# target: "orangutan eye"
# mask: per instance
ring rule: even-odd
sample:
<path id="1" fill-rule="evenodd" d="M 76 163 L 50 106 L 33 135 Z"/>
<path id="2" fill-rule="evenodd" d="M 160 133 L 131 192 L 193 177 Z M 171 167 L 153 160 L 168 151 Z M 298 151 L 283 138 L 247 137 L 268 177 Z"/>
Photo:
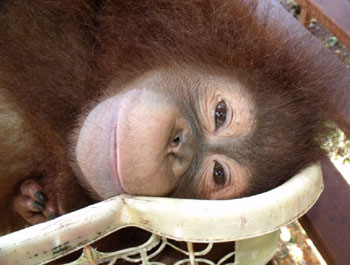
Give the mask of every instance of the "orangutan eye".
<path id="1" fill-rule="evenodd" d="M 225 122 L 227 117 L 227 106 L 225 102 L 226 101 L 221 100 L 216 106 L 215 111 L 215 129 L 217 129 L 221 127 Z"/>
<path id="2" fill-rule="evenodd" d="M 226 177 L 224 169 L 221 164 L 216 161 L 215 162 L 213 170 L 213 178 L 215 182 L 218 186 L 224 186 L 226 182 Z"/>

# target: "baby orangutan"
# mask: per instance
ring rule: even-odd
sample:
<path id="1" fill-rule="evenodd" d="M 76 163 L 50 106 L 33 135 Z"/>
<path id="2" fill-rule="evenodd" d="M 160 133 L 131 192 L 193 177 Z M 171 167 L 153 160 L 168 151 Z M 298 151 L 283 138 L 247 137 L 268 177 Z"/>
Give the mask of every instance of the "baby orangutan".
<path id="1" fill-rule="evenodd" d="M 0 22 L 0 180 L 3 188 L 0 198 L 1 233 L 6 233 L 21 228 L 25 223 L 36 224 L 104 199 L 124 193 L 135 195 L 166 196 L 182 198 L 225 199 L 247 196 L 272 189 L 287 180 L 307 166 L 320 160 L 324 153 L 320 146 L 326 137 L 325 112 L 341 93 L 330 89 L 336 86 L 341 92 L 346 87 L 341 66 L 329 53 L 316 46 L 311 47 L 309 35 L 294 24 L 281 26 L 280 18 L 273 3 L 259 1 L 187 0 L 148 0 L 130 1 L 54 0 L 22 1 L 8 0 L 1 2 Z"/>

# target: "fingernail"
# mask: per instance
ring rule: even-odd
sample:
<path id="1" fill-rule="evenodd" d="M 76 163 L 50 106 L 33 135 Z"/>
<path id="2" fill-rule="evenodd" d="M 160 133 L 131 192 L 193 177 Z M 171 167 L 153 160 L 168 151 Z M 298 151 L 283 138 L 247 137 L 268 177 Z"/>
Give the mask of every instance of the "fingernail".
<path id="1" fill-rule="evenodd" d="M 36 209 L 40 211 L 43 211 L 45 207 L 40 203 L 36 201 L 35 200 L 32 204 L 32 206 Z"/>
<path id="2" fill-rule="evenodd" d="M 40 190 L 36 192 L 35 192 L 34 196 L 38 202 L 40 202 L 42 204 L 46 204 L 47 200 L 47 196 L 41 191 Z"/>
<path id="3" fill-rule="evenodd" d="M 54 212 L 53 214 L 50 214 L 48 218 L 48 220 L 52 220 L 58 217 L 58 214 L 57 216 Z"/>

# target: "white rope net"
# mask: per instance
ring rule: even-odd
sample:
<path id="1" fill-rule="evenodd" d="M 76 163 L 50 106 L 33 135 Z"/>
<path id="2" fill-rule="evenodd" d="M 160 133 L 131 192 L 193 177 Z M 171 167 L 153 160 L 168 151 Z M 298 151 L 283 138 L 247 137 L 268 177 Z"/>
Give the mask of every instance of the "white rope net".
<path id="1" fill-rule="evenodd" d="M 323 188 L 323 183 L 320 168 L 316 165 L 305 170 L 281 186 L 268 192 L 245 198 L 229 200 L 215 201 L 144 197 L 134 197 L 126 195 L 119 196 L 87 207 L 60 217 L 56 219 L 15 232 L 0 238 L 0 264 L 4 265 L 23 264 L 27 265 L 36 264 L 45 264 L 83 248 L 82 255 L 68 264 L 140 264 L 165 265 L 172 264 L 179 265 L 183 264 L 250 265 L 259 265 L 266 264 L 273 256 L 277 248 L 279 231 L 280 227 L 295 220 L 303 214 L 315 203 Z M 91 244 L 128 228 L 130 226 L 140 228 L 149 232 L 149 237 L 141 243 L 121 249 L 104 251 L 100 249 L 96 249 Z M 214 261 L 207 257 L 217 245 L 220 250 L 222 245 L 226 246 L 227 252 L 220 251 L 221 256 Z M 171 260 L 163 253 L 169 253 L 169 248 L 171 253 L 176 253 L 177 260 Z M 219 242 L 231 242 L 225 244 Z M 162 256 L 166 258 L 156 258 Z M 55 264 L 64 264 L 60 262 Z"/>
<path id="2" fill-rule="evenodd" d="M 189 258 L 182 259 L 175 262 L 174 265 L 189 264 L 193 265 L 198 264 L 220 265 L 227 264 L 235 264 L 227 261 L 235 255 L 234 247 L 234 243 L 232 243 L 232 247 L 233 251 L 230 252 L 223 257 L 216 263 L 203 257 L 211 251 L 214 243 L 209 243 L 206 248 L 200 251 L 194 251 L 194 246 L 192 242 L 187 242 L 187 250 L 182 249 L 170 242 L 164 237 L 160 237 L 154 234 L 152 234 L 147 242 L 138 246 L 113 252 L 106 253 L 98 251 L 89 245 L 85 247 L 81 257 L 75 261 L 70 263 L 66 263 L 66 265 L 91 264 L 98 264 L 102 262 L 109 262 L 106 264 L 111 265 L 118 264 L 118 261 L 122 260 L 130 263 L 139 264 L 162 265 L 167 265 L 165 263 L 151 260 L 158 255 L 168 246 L 188 257 Z M 152 250 L 154 251 L 150 254 L 148 253 Z"/>

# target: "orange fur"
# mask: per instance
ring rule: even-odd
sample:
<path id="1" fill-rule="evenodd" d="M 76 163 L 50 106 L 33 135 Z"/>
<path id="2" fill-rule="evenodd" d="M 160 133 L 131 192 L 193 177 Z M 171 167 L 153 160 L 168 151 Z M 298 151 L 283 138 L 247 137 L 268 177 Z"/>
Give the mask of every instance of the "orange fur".
<path id="1" fill-rule="evenodd" d="M 11 162 L 17 168 L 9 174 L 10 168 L 0 167 L 0 178 L 4 192 L 0 198 L 1 233 L 17 218 L 9 209 L 9 197 L 23 179 L 30 176 L 37 177 L 58 200 L 61 213 L 71 211 L 93 202 L 78 182 L 70 166 L 69 147 L 69 135 L 75 127 L 81 113 L 102 95 L 107 94 L 106 87 L 113 80 L 124 82 L 150 69 L 161 66 L 174 67 L 183 64 L 217 68 L 239 75 L 257 104 L 257 129 L 253 136 L 240 145 L 238 152 L 242 164 L 248 164 L 256 179 L 251 187 L 250 194 L 267 190 L 281 183 L 311 163 L 319 160 L 324 154 L 320 148 L 324 135 L 324 109 L 327 105 L 324 99 L 329 96 L 331 87 L 337 86 L 344 87 L 339 66 L 327 53 L 317 47 L 309 47 L 308 36 L 294 28 L 284 31 L 279 30 L 279 25 L 269 15 L 268 9 L 261 10 L 256 14 L 256 1 L 190 0 L 146 0 L 130 1 L 47 0 L 29 1 L 2 1 L 0 15 L 0 98 L 10 105 L 0 109 L 0 119 L 10 111 L 17 121 L 12 127 L 0 130 L 0 165 Z M 184 182 L 173 195 L 181 196 Z M 8 136 L 12 132 L 17 138 L 12 141 Z M 326 91 L 319 95 L 318 91 Z"/>

